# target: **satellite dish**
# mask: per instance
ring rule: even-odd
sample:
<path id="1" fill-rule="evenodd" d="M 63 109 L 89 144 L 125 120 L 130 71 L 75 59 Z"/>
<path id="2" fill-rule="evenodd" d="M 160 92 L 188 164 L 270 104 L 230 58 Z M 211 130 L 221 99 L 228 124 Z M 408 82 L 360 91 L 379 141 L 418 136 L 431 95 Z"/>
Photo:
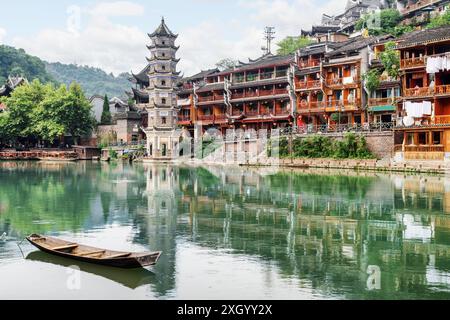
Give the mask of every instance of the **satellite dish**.
<path id="1" fill-rule="evenodd" d="M 413 117 L 408 116 L 403 118 L 403 123 L 406 127 L 410 127 L 410 126 L 414 125 L 415 122 Z"/>

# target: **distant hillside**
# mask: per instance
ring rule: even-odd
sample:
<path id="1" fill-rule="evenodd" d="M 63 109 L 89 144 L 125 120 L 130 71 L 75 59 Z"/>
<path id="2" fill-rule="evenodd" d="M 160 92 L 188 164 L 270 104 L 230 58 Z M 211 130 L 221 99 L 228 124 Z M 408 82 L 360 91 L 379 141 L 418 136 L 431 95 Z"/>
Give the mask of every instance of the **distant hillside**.
<path id="1" fill-rule="evenodd" d="M 72 64 L 68 65 L 59 63 L 47 63 L 46 66 L 47 71 L 59 82 L 69 85 L 74 81 L 80 83 L 87 96 L 91 96 L 97 94 L 102 96 L 106 94 L 110 97 L 121 97 L 125 96 L 125 91 L 131 89 L 131 84 L 128 79 L 131 75 L 125 72 L 116 77 L 112 74 L 108 74 L 104 71 L 100 69 L 86 66 L 80 66 Z"/>
<path id="2" fill-rule="evenodd" d="M 47 72 L 45 62 L 38 58 L 27 54 L 23 49 L 18 49 L 4 45 L 0 45 L 0 87 L 4 84 L 8 76 L 23 76 L 30 80 L 38 79 L 42 82 L 46 83 L 55 81 L 55 79 Z"/>

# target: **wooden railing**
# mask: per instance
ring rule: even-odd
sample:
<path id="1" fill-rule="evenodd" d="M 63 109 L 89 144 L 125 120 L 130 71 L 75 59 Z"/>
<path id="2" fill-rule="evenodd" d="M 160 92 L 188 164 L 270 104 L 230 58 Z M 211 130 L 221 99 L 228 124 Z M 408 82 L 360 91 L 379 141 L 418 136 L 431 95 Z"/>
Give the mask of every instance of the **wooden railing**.
<path id="1" fill-rule="evenodd" d="M 216 95 L 208 96 L 199 96 L 198 98 L 198 102 L 205 102 L 218 101 L 222 101 L 224 100 L 224 96 L 223 95 L 219 95 L 215 94 Z"/>
<path id="2" fill-rule="evenodd" d="M 435 116 L 434 120 L 434 124 L 440 125 L 449 124 L 450 124 L 450 115 L 445 115 L 441 116 Z"/>
<path id="3" fill-rule="evenodd" d="M 246 116 L 258 116 L 259 114 L 258 110 L 248 110 L 245 112 Z"/>
<path id="4" fill-rule="evenodd" d="M 189 122 L 191 121 L 191 117 L 189 116 L 178 116 L 178 121 L 181 122 Z"/>
<path id="5" fill-rule="evenodd" d="M 370 98 L 368 102 L 368 105 L 371 106 L 392 105 L 396 103 L 396 101 L 401 97 L 390 97 L 388 98 Z"/>
<path id="6" fill-rule="evenodd" d="M 407 97 L 425 97 L 435 95 L 450 95 L 450 85 L 438 85 L 440 86 L 430 87 L 410 88 L 404 90 L 404 95 Z"/>
<path id="7" fill-rule="evenodd" d="M 240 99 L 256 97 L 267 96 L 283 94 L 288 94 L 287 89 L 283 88 L 275 88 L 277 89 L 263 90 L 253 91 L 249 91 L 241 93 L 233 93 L 232 95 L 232 99 Z"/>
<path id="8" fill-rule="evenodd" d="M 274 88 L 274 93 L 275 95 L 284 94 L 288 94 L 287 89 L 285 88 L 276 88 L 275 90 Z"/>
<path id="9" fill-rule="evenodd" d="M 413 88 L 405 89 L 404 92 L 404 96 L 409 97 L 424 97 L 429 96 L 434 94 L 434 88 L 426 87 L 422 87 L 420 88 Z"/>
<path id="10" fill-rule="evenodd" d="M 296 83 L 296 88 L 301 90 L 315 88 L 320 88 L 321 86 L 321 81 L 319 80 L 314 80 L 310 81 L 300 81 Z"/>
<path id="11" fill-rule="evenodd" d="M 198 115 L 198 120 L 203 121 L 214 121 L 214 115 Z"/>
<path id="12" fill-rule="evenodd" d="M 402 59 L 401 62 L 401 67 L 402 69 L 418 67 L 424 67 L 425 65 L 425 61 L 426 57 L 424 56 L 420 57 L 418 57 L 406 59 Z"/>
<path id="13" fill-rule="evenodd" d="M 400 145 L 396 145 L 394 149 L 397 152 L 444 152 L 444 146 L 442 145 L 404 145 L 406 146 Z"/>
<path id="14" fill-rule="evenodd" d="M 320 66 L 320 62 L 322 62 L 318 59 L 311 59 L 307 60 L 300 60 L 299 63 L 299 67 L 302 68 L 308 68 Z"/>

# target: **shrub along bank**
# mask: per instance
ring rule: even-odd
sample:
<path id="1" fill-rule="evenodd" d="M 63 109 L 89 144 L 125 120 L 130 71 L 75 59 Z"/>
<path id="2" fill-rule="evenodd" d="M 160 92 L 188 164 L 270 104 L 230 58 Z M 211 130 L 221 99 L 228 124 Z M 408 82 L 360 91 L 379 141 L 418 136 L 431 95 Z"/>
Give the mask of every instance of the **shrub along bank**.
<path id="1" fill-rule="evenodd" d="M 292 140 L 292 153 L 290 152 L 289 139 L 286 137 L 279 138 L 279 146 L 269 146 L 269 156 L 274 156 L 277 154 L 282 158 L 323 158 L 346 159 L 374 159 L 375 157 L 369 150 L 365 137 L 363 136 L 352 133 L 347 133 L 341 140 L 324 136 L 316 135 L 303 138 L 297 137 Z"/>

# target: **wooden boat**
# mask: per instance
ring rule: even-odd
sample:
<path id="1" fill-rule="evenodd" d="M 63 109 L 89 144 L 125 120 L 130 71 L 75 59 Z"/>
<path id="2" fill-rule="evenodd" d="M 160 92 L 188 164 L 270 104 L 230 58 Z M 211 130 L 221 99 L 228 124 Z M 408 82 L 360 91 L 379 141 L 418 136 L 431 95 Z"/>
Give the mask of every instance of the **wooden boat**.
<path id="1" fill-rule="evenodd" d="M 128 269 L 145 267 L 155 265 L 159 259 L 161 252 L 134 253 L 113 251 L 109 250 L 86 246 L 52 237 L 44 236 L 34 234 L 26 238 L 32 245 L 45 252 L 55 255 L 80 261 L 102 265 Z"/>

